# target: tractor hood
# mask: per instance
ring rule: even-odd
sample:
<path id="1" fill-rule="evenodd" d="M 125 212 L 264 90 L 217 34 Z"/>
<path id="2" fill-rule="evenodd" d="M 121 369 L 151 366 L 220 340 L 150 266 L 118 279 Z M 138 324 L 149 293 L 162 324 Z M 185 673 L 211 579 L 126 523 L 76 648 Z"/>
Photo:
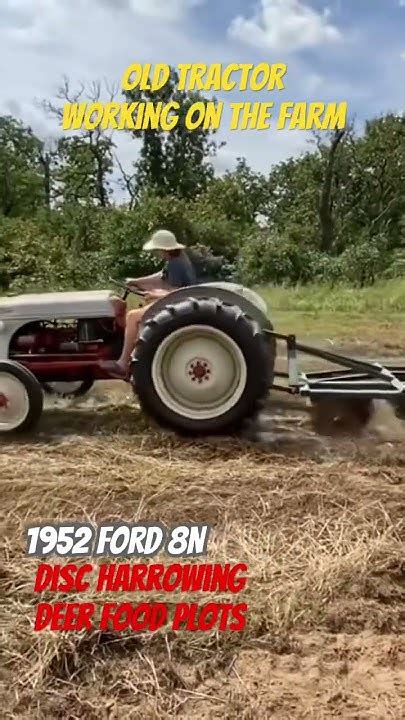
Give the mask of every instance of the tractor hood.
<path id="1" fill-rule="evenodd" d="M 114 301 L 117 297 L 112 291 L 106 290 L 98 291 L 81 291 L 35 294 L 25 294 L 0 298 L 0 320 L 50 320 L 62 318 L 69 319 L 78 318 L 109 317 L 114 316 Z"/>

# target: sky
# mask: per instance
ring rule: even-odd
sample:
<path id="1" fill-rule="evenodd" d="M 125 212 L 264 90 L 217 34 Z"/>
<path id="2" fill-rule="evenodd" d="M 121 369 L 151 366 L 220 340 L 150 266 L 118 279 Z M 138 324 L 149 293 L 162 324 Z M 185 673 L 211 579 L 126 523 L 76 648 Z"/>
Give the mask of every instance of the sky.
<path id="1" fill-rule="evenodd" d="M 42 139 L 52 138 L 58 131 L 57 122 L 45 115 L 38 101 L 54 97 L 64 75 L 69 77 L 72 89 L 84 82 L 105 79 L 118 85 L 125 68 L 132 63 L 238 63 L 285 62 L 288 67 L 283 93 L 243 94 L 243 100 L 282 101 L 348 101 L 350 115 L 360 125 L 366 119 L 388 111 L 401 112 L 405 106 L 405 0 L 203 0 L 0 0 L 0 113 L 14 115 L 30 125 Z M 227 142 L 214 161 L 218 172 L 233 168 L 237 158 L 243 156 L 253 168 L 267 173 L 273 164 L 308 150 L 308 134 L 298 130 L 230 131 L 224 122 L 217 139 Z M 122 164 L 128 170 L 136 156 L 137 145 L 122 131 L 114 137 Z M 227 103 L 242 99 L 240 94 L 215 94 Z"/>

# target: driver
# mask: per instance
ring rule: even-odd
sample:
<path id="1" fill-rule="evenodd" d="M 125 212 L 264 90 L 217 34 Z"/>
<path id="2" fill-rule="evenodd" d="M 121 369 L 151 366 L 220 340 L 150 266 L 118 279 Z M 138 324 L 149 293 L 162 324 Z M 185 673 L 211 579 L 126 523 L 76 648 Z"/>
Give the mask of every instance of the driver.
<path id="1" fill-rule="evenodd" d="M 145 310 L 155 301 L 182 287 L 195 285 L 197 281 L 195 270 L 182 244 L 178 243 L 174 234 L 166 230 L 158 230 L 142 248 L 146 251 L 157 251 L 167 261 L 164 270 L 149 276 L 130 280 L 128 285 L 145 292 L 146 304 L 142 307 L 128 312 L 126 318 L 126 327 L 123 348 L 120 358 L 116 361 L 107 361 L 102 363 L 102 367 L 113 377 L 127 379 L 130 358 L 138 338 L 139 330 Z"/>

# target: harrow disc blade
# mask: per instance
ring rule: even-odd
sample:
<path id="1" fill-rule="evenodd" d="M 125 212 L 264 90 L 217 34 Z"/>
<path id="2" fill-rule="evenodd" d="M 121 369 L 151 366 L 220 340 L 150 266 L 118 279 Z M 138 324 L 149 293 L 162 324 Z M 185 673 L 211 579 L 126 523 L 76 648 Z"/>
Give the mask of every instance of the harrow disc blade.
<path id="1" fill-rule="evenodd" d="M 329 436 L 344 435 L 360 435 L 370 421 L 373 414 L 373 400 L 355 399 L 324 398 L 314 401 L 311 409 L 312 421 L 314 429 L 320 434 Z"/>

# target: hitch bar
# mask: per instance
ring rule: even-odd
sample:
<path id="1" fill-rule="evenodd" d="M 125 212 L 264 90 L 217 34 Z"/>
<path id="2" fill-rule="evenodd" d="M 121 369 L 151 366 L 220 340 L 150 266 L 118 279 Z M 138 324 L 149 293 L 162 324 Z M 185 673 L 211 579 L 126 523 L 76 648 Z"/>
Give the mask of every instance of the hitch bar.
<path id="1" fill-rule="evenodd" d="M 296 335 L 286 335 L 265 329 L 264 333 L 276 339 L 285 341 L 287 349 L 287 366 L 288 372 L 276 372 L 274 376 L 288 379 L 288 385 L 272 384 L 273 388 L 292 394 L 298 394 L 309 398 L 322 396 L 337 397 L 373 399 L 384 398 L 405 394 L 405 366 L 385 366 L 379 363 L 374 363 L 349 357 L 296 342 Z M 299 371 L 297 357 L 298 353 L 322 359 L 346 369 L 304 373 Z"/>

